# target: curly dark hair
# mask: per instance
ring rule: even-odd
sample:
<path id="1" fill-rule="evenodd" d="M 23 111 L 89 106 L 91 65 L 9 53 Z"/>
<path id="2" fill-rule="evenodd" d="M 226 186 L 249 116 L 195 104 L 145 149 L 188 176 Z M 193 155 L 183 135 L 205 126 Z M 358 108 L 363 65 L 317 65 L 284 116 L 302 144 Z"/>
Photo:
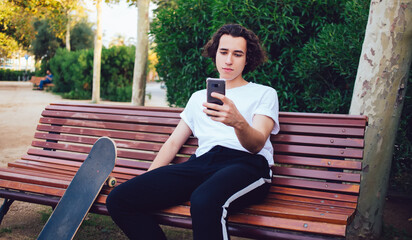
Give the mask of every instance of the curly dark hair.
<path id="1" fill-rule="evenodd" d="M 256 69 L 258 66 L 266 61 L 266 53 L 262 47 L 259 42 L 259 38 L 250 30 L 238 24 L 226 24 L 216 31 L 212 37 L 204 47 L 203 51 L 202 56 L 211 58 L 216 65 L 216 54 L 218 49 L 219 43 L 221 36 L 227 34 L 233 37 L 242 37 L 246 40 L 247 44 L 246 60 L 247 64 L 246 64 L 242 74 L 245 74 Z"/>

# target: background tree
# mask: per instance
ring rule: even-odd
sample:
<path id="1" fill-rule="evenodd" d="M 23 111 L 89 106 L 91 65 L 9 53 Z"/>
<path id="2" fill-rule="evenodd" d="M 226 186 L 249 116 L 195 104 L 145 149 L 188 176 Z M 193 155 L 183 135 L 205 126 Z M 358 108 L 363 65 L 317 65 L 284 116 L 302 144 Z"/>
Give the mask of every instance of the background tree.
<path id="1" fill-rule="evenodd" d="M 53 57 L 55 53 L 58 48 L 63 46 L 61 39 L 58 39 L 53 31 L 53 29 L 50 25 L 48 20 L 47 19 L 43 20 L 35 21 L 33 25 L 36 32 L 35 38 L 32 42 L 31 48 L 31 52 L 35 55 L 36 62 L 43 59 L 47 61 Z"/>
<path id="2" fill-rule="evenodd" d="M 366 143 L 363 164 L 363 180 L 361 184 L 361 192 L 358 211 L 354 221 L 352 235 L 358 238 L 374 239 L 381 234 L 383 209 L 387 190 L 394 144 L 404 100 L 412 59 L 412 24 L 412 0 L 377 1 L 371 0 L 370 13 L 358 69 L 350 111 L 350 114 L 359 114 L 368 116 L 369 123 L 365 138 Z"/>
<path id="3" fill-rule="evenodd" d="M 145 94 L 146 79 L 147 67 L 148 51 L 149 41 L 148 37 L 149 29 L 149 0 L 138 0 L 137 4 L 138 16 L 137 23 L 138 21 L 137 39 L 135 60 L 135 64 L 133 78 L 133 86 L 132 101 L 132 105 L 144 106 Z"/>
<path id="4" fill-rule="evenodd" d="M 102 40 L 102 33 L 101 18 L 102 14 L 101 5 L 101 0 L 96 0 L 97 20 L 96 24 L 97 26 L 94 47 L 93 72 L 93 77 L 92 98 L 92 102 L 95 103 L 99 103 L 100 101 L 100 82 L 101 66 L 101 62 Z"/>
<path id="5" fill-rule="evenodd" d="M 15 7 L 2 1 L 1 3 L 0 1 L 0 58 L 5 58 L 10 57 L 12 53 L 18 50 L 18 42 L 11 36 L 7 34 L 7 33 L 9 29 L 9 25 L 12 18 L 11 16 L 14 16 Z"/>
<path id="6" fill-rule="evenodd" d="M 79 22 L 75 24 L 71 31 L 70 37 L 71 36 L 70 40 L 71 50 L 75 50 L 73 51 L 79 50 L 93 48 L 93 45 L 94 33 L 92 29 L 92 24 L 88 23 L 86 19 L 84 19 Z"/>
<path id="7" fill-rule="evenodd" d="M 12 53 L 18 50 L 18 43 L 12 38 L 0 32 L 0 59 L 6 58 L 10 57 Z"/>

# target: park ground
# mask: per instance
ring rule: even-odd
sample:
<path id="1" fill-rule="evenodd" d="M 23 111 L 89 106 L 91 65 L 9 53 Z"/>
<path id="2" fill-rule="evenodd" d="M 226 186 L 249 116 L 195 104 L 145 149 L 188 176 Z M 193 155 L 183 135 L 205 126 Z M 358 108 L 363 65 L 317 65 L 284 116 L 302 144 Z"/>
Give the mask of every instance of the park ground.
<path id="1" fill-rule="evenodd" d="M 33 91 L 30 82 L 0 82 L 0 167 L 4 167 L 8 163 L 16 160 L 26 153 L 29 148 L 34 135 L 36 126 L 40 117 L 42 111 L 50 102 L 66 102 L 71 101 L 88 103 L 88 100 L 63 100 L 60 96 L 44 91 Z M 0 227 L 0 239 L 35 239 L 46 221 L 51 212 L 51 208 L 44 206 L 22 202 L 15 202 L 11 207 L 9 212 L 5 217 Z M 384 213 L 385 235 L 380 239 L 412 239 L 412 196 L 395 196 L 387 198 Z M 84 222 L 75 239 L 117 239 L 115 240 L 127 239 L 113 223 L 109 217 L 90 214 Z M 146 106 L 167 106 L 165 94 L 165 90 L 160 88 L 160 83 L 148 83 L 146 90 Z M 191 239 L 191 231 L 165 227 L 169 239 L 182 240 Z M 125 104 L 130 105 L 130 103 L 117 103 L 104 101 L 101 103 L 116 104 Z"/>

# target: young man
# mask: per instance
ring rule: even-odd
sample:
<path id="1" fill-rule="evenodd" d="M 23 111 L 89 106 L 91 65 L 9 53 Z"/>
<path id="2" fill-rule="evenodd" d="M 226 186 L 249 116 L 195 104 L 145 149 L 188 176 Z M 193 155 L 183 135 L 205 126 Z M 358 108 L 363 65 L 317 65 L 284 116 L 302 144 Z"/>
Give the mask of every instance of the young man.
<path id="1" fill-rule="evenodd" d="M 178 204 L 190 200 L 194 240 L 205 239 L 210 240 L 230 238 L 227 232 L 227 218 L 228 210 L 233 210 L 263 199 L 267 193 L 271 176 L 270 167 L 273 163 L 273 150 L 269 138 L 271 133 L 275 134 L 279 131 L 278 114 L 278 103 L 276 91 L 272 88 L 247 82 L 242 75 L 253 70 L 265 60 L 265 54 L 260 45 L 257 36 L 249 30 L 239 25 L 233 24 L 221 27 L 206 45 L 204 51 L 205 56 L 212 58 L 221 78 L 226 79 L 226 95 L 212 93 L 212 96 L 222 100 L 223 106 L 206 102 L 206 90 L 194 92 L 181 115 L 181 120 L 169 139 L 164 144 L 147 172 L 115 188 L 108 197 L 106 205 L 114 221 L 130 239 L 166 239 L 152 214 L 157 210 Z M 198 138 L 199 146 L 194 155 L 185 163 L 168 166 L 191 133 Z"/>

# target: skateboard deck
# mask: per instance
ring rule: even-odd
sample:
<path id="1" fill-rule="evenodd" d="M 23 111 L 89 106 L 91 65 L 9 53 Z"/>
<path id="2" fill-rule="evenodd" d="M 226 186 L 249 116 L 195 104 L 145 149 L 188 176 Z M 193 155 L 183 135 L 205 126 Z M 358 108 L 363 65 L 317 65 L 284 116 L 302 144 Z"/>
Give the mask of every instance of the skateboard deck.
<path id="1" fill-rule="evenodd" d="M 109 138 L 105 137 L 100 137 L 95 143 L 86 159 L 81 166 L 72 180 L 46 224 L 37 239 L 48 239 L 53 240 L 57 239 L 61 240 L 73 238 L 98 195 L 113 169 L 114 169 L 116 156 L 116 147 L 113 141 Z"/>

